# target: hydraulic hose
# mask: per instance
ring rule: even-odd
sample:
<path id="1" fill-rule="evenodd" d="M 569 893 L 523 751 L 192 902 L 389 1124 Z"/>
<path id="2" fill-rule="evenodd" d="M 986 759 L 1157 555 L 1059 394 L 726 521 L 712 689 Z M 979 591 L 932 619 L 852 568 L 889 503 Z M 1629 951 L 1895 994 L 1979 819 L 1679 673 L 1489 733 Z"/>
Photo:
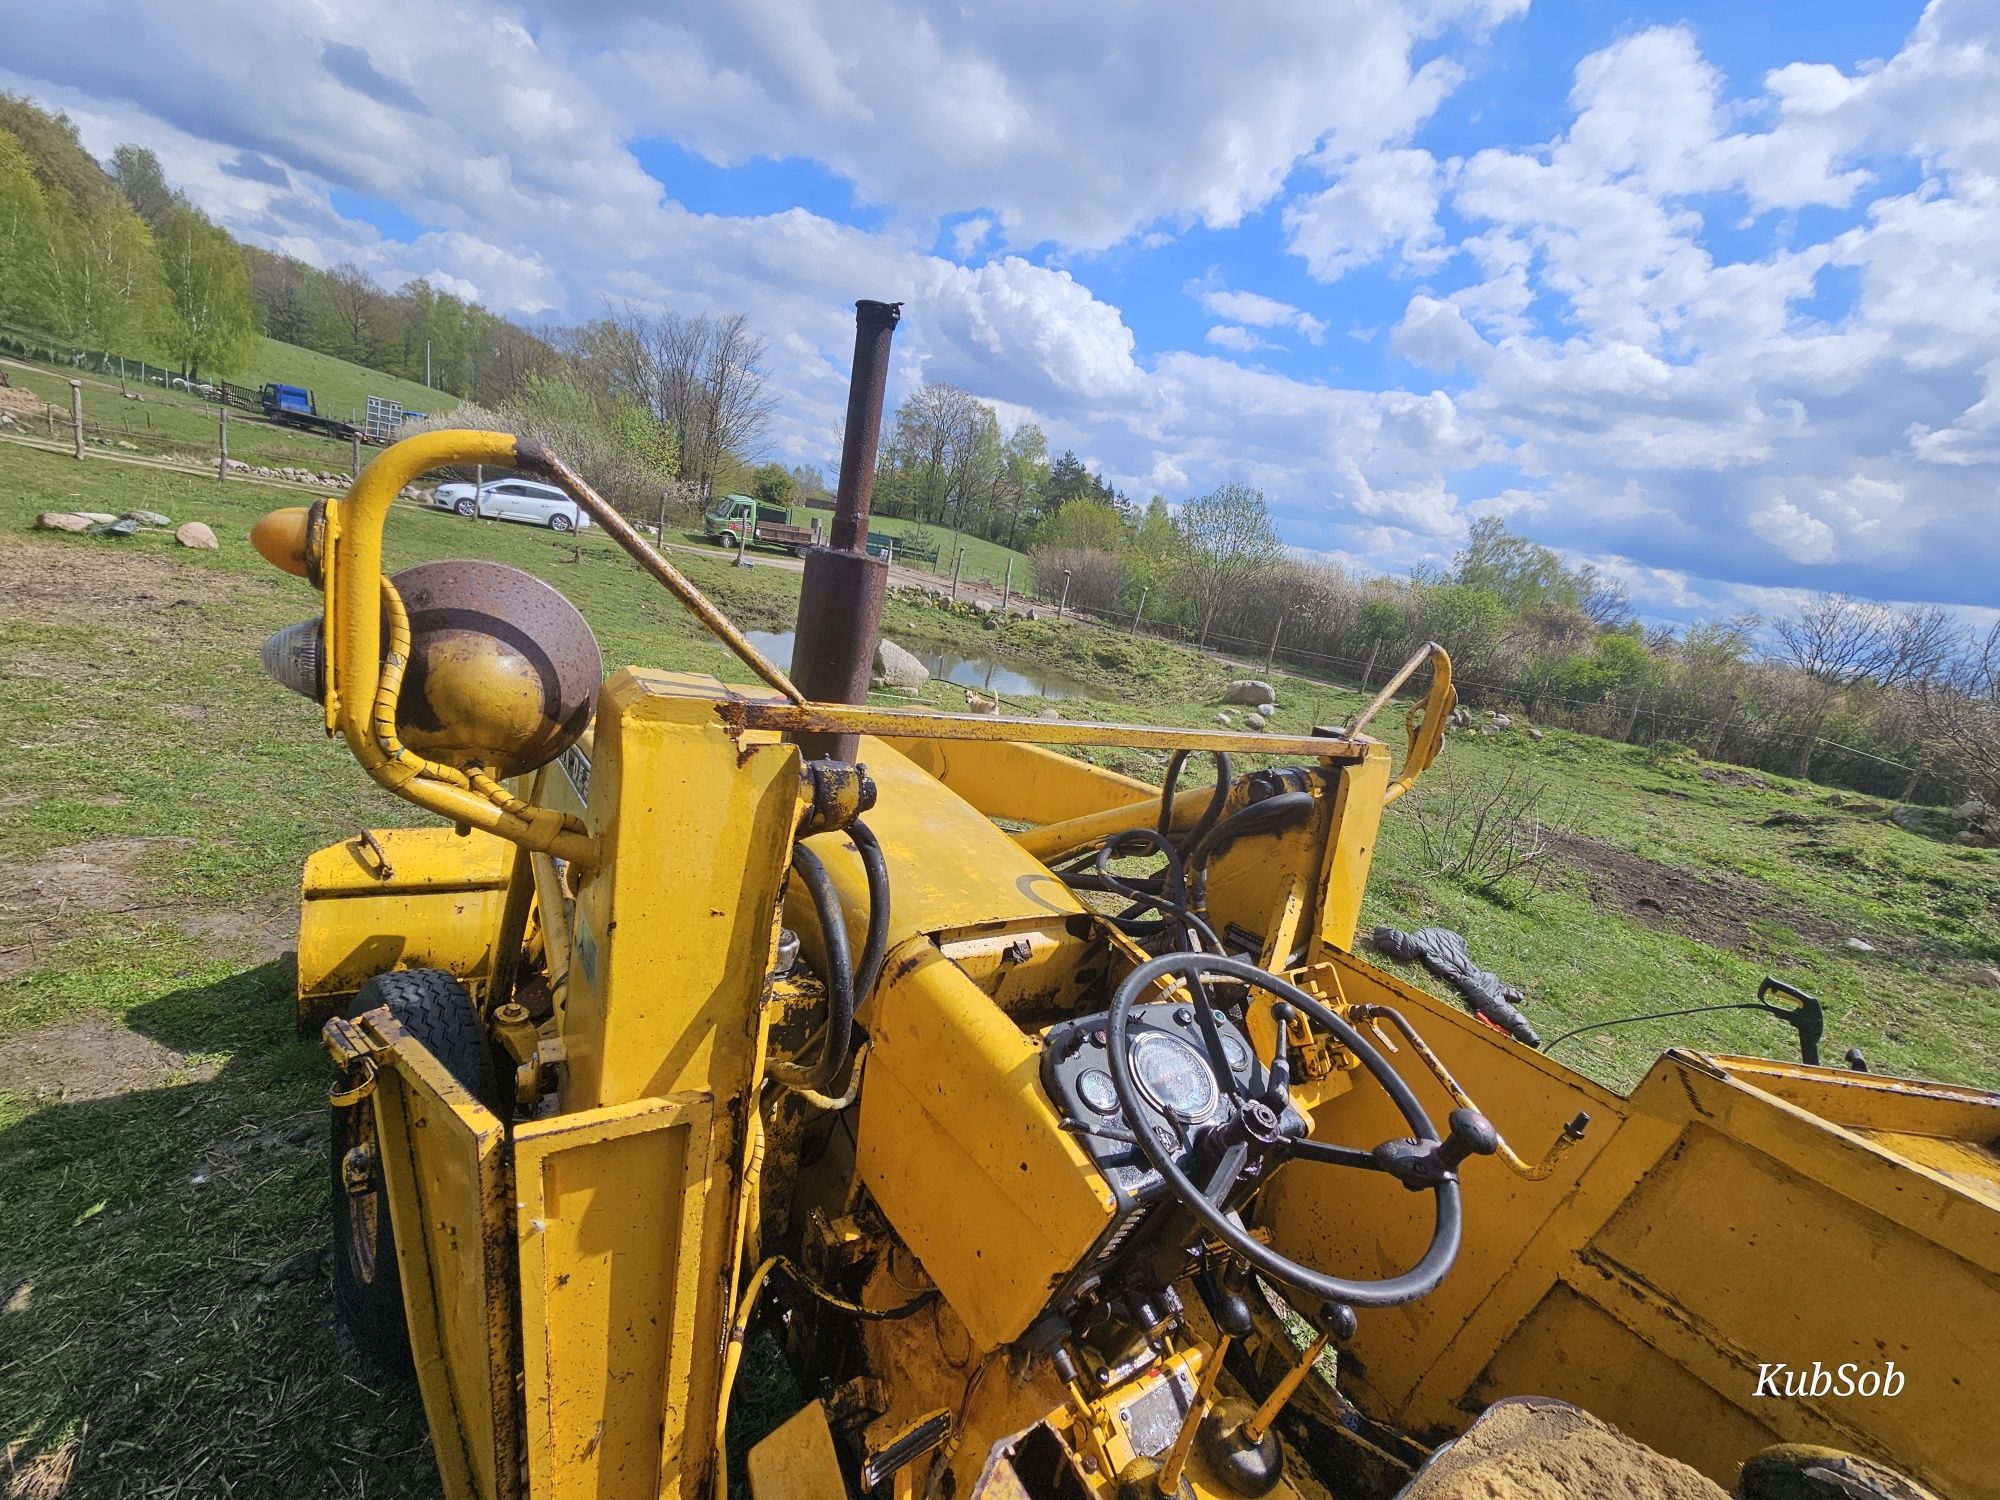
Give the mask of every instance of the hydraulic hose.
<path id="1" fill-rule="evenodd" d="M 843 911 L 838 892 L 824 864 L 802 841 L 793 848 L 793 869 L 804 884 L 813 903 L 824 943 L 829 1014 L 820 1058 L 811 1064 L 773 1063 L 769 1073 L 785 1086 L 824 1091 L 844 1066 L 852 1043 L 855 998 L 855 983 Z"/>
<path id="2" fill-rule="evenodd" d="M 891 898 L 889 871 L 884 853 L 876 837 L 864 823 L 857 819 L 846 830 L 860 855 L 866 875 L 870 907 L 860 964 L 854 981 L 853 992 L 857 1004 L 873 994 L 885 960 L 888 941 Z M 840 1066 L 846 1066 L 844 1046 Z"/>
<path id="3" fill-rule="evenodd" d="M 1198 820 L 1179 842 L 1179 849 L 1184 856 L 1203 839 L 1215 824 L 1225 806 L 1232 783 L 1231 761 L 1226 751 L 1211 752 L 1216 772 L 1213 795 Z M 1170 836 L 1172 813 L 1180 771 L 1192 752 L 1180 748 L 1169 758 L 1163 777 L 1160 812 L 1156 831 L 1164 837 Z"/>
<path id="4" fill-rule="evenodd" d="M 1208 861 L 1238 838 L 1255 834 L 1274 832 L 1309 814 L 1315 802 L 1310 792 L 1287 792 L 1250 803 L 1213 826 L 1189 850 L 1185 860 L 1192 897 L 1191 905 L 1198 911 L 1205 906 L 1206 868 Z"/>

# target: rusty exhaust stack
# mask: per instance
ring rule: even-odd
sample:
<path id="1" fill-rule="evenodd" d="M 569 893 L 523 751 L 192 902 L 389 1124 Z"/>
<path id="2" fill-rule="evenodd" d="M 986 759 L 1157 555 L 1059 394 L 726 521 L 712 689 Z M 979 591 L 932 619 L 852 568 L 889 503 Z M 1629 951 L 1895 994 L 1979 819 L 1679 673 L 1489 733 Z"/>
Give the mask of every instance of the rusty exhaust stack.
<path id="1" fill-rule="evenodd" d="M 876 647 L 887 576 L 887 562 L 865 552 L 893 332 L 900 317 L 900 304 L 863 300 L 856 303 L 856 339 L 836 504 L 827 547 L 813 549 L 806 557 L 790 676 L 811 702 L 865 704 Z M 798 738 L 807 758 L 831 757 L 850 762 L 857 758 L 857 735 L 804 734 Z"/>

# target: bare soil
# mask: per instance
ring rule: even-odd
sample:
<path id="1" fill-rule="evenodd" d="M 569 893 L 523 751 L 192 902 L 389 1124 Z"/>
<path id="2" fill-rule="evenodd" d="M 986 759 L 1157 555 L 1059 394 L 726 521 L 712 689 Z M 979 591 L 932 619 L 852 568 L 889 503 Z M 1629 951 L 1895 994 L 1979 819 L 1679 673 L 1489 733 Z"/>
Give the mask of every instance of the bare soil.
<path id="1" fill-rule="evenodd" d="M 1766 886 L 1745 877 L 1699 875 L 1670 867 L 1579 833 L 1552 833 L 1549 840 L 1580 873 L 1593 899 L 1606 902 L 1650 927 L 1669 931 L 1715 947 L 1761 957 L 1773 954 L 1773 939 L 1757 932 L 1753 924 L 1771 924 L 1787 928 L 1815 946 L 1826 948 L 1841 945 L 1848 934 L 1823 918 L 1779 900 Z"/>
<path id="2" fill-rule="evenodd" d="M 31 1030 L 0 1042 L 0 1093 L 69 1103 L 104 1099 L 154 1088 L 173 1082 L 205 1081 L 216 1072 L 213 1063 L 195 1062 L 127 1028 L 114 1015 L 90 1013 Z"/>

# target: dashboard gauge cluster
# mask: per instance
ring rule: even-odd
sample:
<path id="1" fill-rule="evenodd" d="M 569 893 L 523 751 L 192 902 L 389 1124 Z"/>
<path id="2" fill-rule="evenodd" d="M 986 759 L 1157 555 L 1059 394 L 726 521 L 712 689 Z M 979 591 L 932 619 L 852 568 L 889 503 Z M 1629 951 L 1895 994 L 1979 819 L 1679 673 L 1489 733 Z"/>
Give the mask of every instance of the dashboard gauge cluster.
<path id="1" fill-rule="evenodd" d="M 1157 1174 L 1129 1138 L 1106 1058 L 1107 1032 L 1104 1015 L 1058 1024 L 1043 1035 L 1043 1083 L 1052 1102 L 1110 1184 L 1127 1200 L 1148 1202 L 1158 1185 Z M 1195 1132 L 1221 1119 L 1229 1105 L 1224 1088 L 1208 1058 L 1194 1008 L 1185 1002 L 1134 1006 L 1128 1027 L 1131 1065 L 1149 1128 L 1167 1149 L 1178 1151 Z M 1226 1059 L 1240 1086 L 1248 1086 L 1256 1063 L 1247 1038 L 1226 1015 L 1216 1017 Z"/>

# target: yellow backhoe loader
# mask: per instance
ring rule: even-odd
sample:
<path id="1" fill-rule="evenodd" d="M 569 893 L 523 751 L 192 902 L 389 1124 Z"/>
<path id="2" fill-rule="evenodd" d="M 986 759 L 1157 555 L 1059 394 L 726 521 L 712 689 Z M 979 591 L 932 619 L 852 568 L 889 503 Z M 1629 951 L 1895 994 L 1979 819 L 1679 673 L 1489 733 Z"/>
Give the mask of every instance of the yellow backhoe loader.
<path id="1" fill-rule="evenodd" d="M 257 549 L 320 591 L 324 616 L 272 638 L 265 664 L 312 699 L 370 776 L 442 821 L 366 832 L 314 854 L 305 871 L 297 1003 L 338 1067 L 330 1099 L 335 1285 L 344 1322 L 374 1355 L 414 1365 L 446 1493 L 460 1500 L 723 1496 L 734 1457 L 756 1500 L 1210 1497 L 1995 1497 L 2000 1481 L 2000 1096 L 1800 1063 L 1670 1051 L 1623 1097 L 1358 957 L 1356 923 L 1380 822 L 1438 754 L 1454 695 L 1446 652 L 1421 652 L 1353 723 L 1291 735 L 884 710 L 864 701 L 884 576 L 864 542 L 894 307 L 863 302 L 831 545 L 808 556 L 793 675 L 779 670 L 585 482 L 539 444 L 471 430 L 414 436 L 375 456 L 344 496 L 260 521 Z M 554 481 L 743 662 L 742 683 L 627 666 L 606 677 L 583 617 L 548 585 L 493 563 L 437 563 L 385 575 L 382 536 L 397 492 L 431 468 L 475 463 Z M 1078 746 L 1168 751 L 1163 788 L 1096 767 Z M 1366 731 L 1404 685 L 1428 686 L 1399 757 Z"/>

